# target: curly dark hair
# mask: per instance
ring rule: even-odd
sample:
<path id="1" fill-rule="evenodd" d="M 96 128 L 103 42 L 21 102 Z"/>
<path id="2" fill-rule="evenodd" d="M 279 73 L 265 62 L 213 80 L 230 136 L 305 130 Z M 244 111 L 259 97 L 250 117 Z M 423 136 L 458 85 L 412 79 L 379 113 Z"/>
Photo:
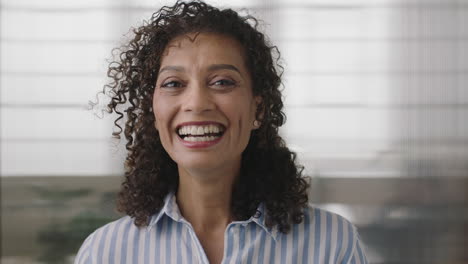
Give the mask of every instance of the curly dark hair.
<path id="1" fill-rule="evenodd" d="M 104 88 L 103 93 L 111 96 L 106 111 L 110 113 L 115 112 L 118 116 L 114 122 L 118 130 L 113 132 L 113 136 L 119 139 L 122 131 L 127 141 L 126 148 L 128 152 L 125 164 L 125 177 L 118 195 L 117 209 L 134 218 L 137 226 L 146 226 L 151 216 L 163 208 L 165 196 L 171 191 L 176 191 L 178 186 L 178 174 L 177 165 L 169 156 L 163 147 L 154 125 L 155 119 L 152 107 L 153 95 L 163 52 L 170 41 L 176 37 L 190 33 L 216 33 L 231 37 L 241 43 L 245 51 L 247 67 L 251 75 L 254 96 L 260 96 L 262 100 L 257 110 L 257 119 L 261 121 L 261 126 L 252 132 L 248 145 L 242 155 L 240 174 L 233 186 L 231 210 L 235 220 L 244 220 L 253 216 L 258 217 L 257 207 L 263 202 L 265 206 L 265 217 L 267 226 L 272 227 L 277 225 L 280 232 L 288 233 L 292 223 L 300 223 L 303 218 L 303 209 L 307 206 L 309 181 L 302 176 L 303 167 L 296 163 L 296 154 L 287 148 L 284 141 L 278 134 L 278 129 L 285 123 L 285 116 L 282 111 L 283 105 L 280 88 L 283 69 L 278 62 L 280 54 L 276 46 L 271 46 L 262 33 L 258 31 L 258 20 L 249 15 L 243 17 L 231 9 L 219 9 L 199 1 L 185 3 L 178 1 L 173 7 L 165 6 L 153 14 L 150 20 L 133 30 L 134 37 L 125 45 L 118 49 L 118 59 L 110 63 L 107 75 L 111 80 Z M 118 124 L 125 118 L 125 129 Z"/>

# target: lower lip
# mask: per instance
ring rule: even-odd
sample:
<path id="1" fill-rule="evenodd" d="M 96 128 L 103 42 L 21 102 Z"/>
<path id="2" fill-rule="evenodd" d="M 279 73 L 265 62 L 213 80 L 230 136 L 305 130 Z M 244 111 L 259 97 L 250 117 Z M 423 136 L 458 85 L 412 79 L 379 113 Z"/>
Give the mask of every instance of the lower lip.
<path id="1" fill-rule="evenodd" d="M 216 139 L 211 141 L 201 141 L 197 142 L 187 141 L 183 140 L 181 137 L 177 136 L 184 146 L 188 147 L 189 148 L 206 148 L 214 145 L 218 143 L 222 138 L 224 134 L 222 135 Z"/>

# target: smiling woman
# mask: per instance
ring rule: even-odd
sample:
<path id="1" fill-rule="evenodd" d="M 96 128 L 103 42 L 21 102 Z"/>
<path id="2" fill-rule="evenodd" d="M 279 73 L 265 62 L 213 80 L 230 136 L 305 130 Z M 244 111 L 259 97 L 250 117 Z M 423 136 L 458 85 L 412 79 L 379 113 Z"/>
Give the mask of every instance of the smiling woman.
<path id="1" fill-rule="evenodd" d="M 284 122 L 283 105 L 279 88 L 281 81 L 281 68 L 274 60 L 277 49 L 269 45 L 263 34 L 256 30 L 257 19 L 250 17 L 242 17 L 230 9 L 221 10 L 197 1 L 188 3 L 178 2 L 172 7 L 164 7 L 153 15 L 148 23 L 134 30 L 135 36 L 123 49 L 118 61 L 110 65 L 109 75 L 114 81 L 107 86 L 112 97 L 107 109 L 120 115 L 115 124 L 121 131 L 113 133 L 117 137 L 123 132 L 128 142 L 125 178 L 119 195 L 118 209 L 127 216 L 98 229 L 87 238 L 76 257 L 75 263 L 367 263 L 356 228 L 341 216 L 308 206 L 308 182 L 302 175 L 302 167 L 295 163 L 295 154 L 289 150 L 278 133 L 278 129 Z M 125 114 L 127 118 L 124 129 L 117 123 Z"/>
<path id="2" fill-rule="evenodd" d="M 168 45 L 167 53 L 162 59 L 161 66 L 153 97 L 153 106 L 156 125 L 163 147 L 177 164 L 179 173 L 179 187 L 184 186 L 185 179 L 200 176 L 200 180 L 211 178 L 216 179 L 219 174 L 231 177 L 229 185 L 232 185 L 240 170 L 241 156 L 247 145 L 253 128 L 260 97 L 254 97 L 252 92 L 250 75 L 243 60 L 241 45 L 233 38 L 217 34 L 200 33 L 196 35 L 191 33 L 175 39 Z M 186 130 L 185 136 L 177 134 L 178 130 Z M 226 188 L 223 192 L 232 192 Z M 225 188 L 229 186 L 224 184 Z"/>

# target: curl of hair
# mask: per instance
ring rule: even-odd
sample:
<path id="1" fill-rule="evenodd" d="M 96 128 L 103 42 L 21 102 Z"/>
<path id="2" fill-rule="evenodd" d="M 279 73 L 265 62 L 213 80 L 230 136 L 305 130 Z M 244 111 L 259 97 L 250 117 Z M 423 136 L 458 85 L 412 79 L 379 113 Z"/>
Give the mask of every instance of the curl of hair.
<path id="1" fill-rule="evenodd" d="M 176 191 L 178 186 L 178 177 L 177 164 L 172 160 L 164 149 L 154 125 L 155 119 L 152 107 L 153 94 L 164 50 L 169 42 L 175 37 L 189 33 L 214 33 L 226 35 L 238 41 L 244 47 L 247 67 L 250 71 L 254 95 L 262 98 L 257 113 L 257 119 L 261 121 L 261 126 L 252 132 L 248 145 L 243 153 L 240 174 L 233 187 L 231 210 L 237 220 L 247 219 L 253 216 L 258 217 L 257 206 L 263 202 L 266 210 L 266 224 L 270 227 L 277 225 L 280 232 L 288 233 L 292 223 L 301 223 L 303 216 L 303 210 L 307 205 L 308 199 L 307 192 L 309 184 L 302 175 L 302 166 L 296 164 L 296 154 L 287 148 L 284 141 L 278 134 L 279 127 L 284 124 L 285 118 L 280 88 L 281 82 L 282 68 L 278 63 L 280 56 L 278 49 L 274 46 L 270 46 L 264 35 L 257 30 L 258 22 L 253 16 L 242 16 L 230 9 L 221 10 L 199 1 L 186 3 L 178 1 L 173 7 L 165 6 L 153 14 L 150 20 L 133 30 L 134 38 L 118 50 L 119 58 L 110 63 L 107 75 L 111 80 L 104 88 L 103 92 L 111 95 L 106 111 L 119 115 L 114 122 L 117 129 L 112 135 L 117 139 L 123 133 L 127 142 L 125 146 L 128 152 L 125 163 L 125 177 L 118 195 L 117 209 L 135 219 L 135 224 L 139 226 L 147 225 L 151 216 L 158 212 L 163 207 L 165 196 L 171 191 Z M 118 123 L 125 118 L 124 129 Z"/>

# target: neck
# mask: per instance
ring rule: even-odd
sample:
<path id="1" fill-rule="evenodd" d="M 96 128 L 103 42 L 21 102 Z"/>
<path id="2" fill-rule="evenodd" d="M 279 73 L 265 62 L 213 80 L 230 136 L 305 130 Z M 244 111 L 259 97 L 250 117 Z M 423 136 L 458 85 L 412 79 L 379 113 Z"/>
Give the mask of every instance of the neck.
<path id="1" fill-rule="evenodd" d="M 209 232 L 224 231 L 226 227 L 232 220 L 231 206 L 232 188 L 234 181 L 237 176 L 239 169 L 230 168 L 215 172 L 199 172 L 186 170 L 179 167 L 179 186 L 177 192 L 177 202 L 180 209 L 181 213 L 187 221 L 191 223 L 196 232 Z"/>

